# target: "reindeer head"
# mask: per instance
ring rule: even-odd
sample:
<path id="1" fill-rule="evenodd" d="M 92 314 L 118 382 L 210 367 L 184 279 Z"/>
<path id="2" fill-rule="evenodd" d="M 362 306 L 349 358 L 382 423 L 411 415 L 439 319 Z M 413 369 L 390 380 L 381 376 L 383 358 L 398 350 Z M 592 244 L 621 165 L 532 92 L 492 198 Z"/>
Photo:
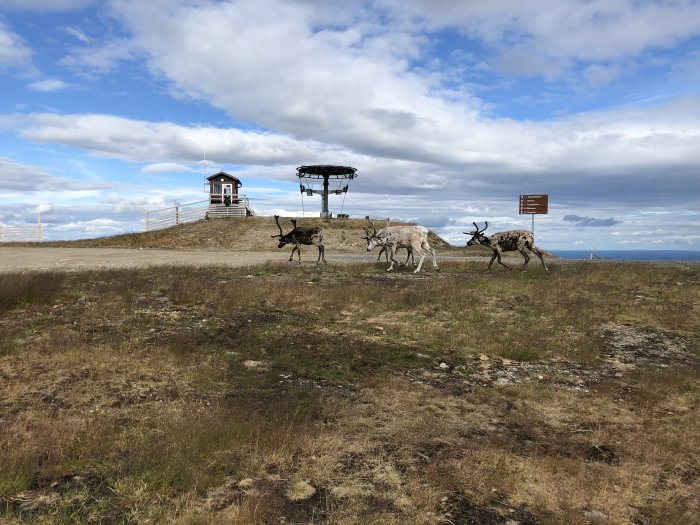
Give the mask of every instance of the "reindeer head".
<path id="1" fill-rule="evenodd" d="M 488 222 L 485 223 L 485 227 L 480 230 L 477 224 L 474 221 L 475 231 L 471 232 L 463 232 L 464 234 L 473 236 L 467 243 L 467 246 L 479 245 L 480 244 L 484 245 L 488 245 L 489 239 L 482 233 L 488 228 Z"/>
<path id="2" fill-rule="evenodd" d="M 279 238 L 278 248 L 282 248 L 290 242 L 288 235 L 284 235 L 282 231 L 281 227 L 279 223 L 279 216 L 275 215 L 274 217 L 279 230 L 279 235 L 271 235 L 272 238 Z M 296 222 L 294 219 L 292 222 L 296 229 Z"/>
<path id="3" fill-rule="evenodd" d="M 370 219 L 366 217 L 372 228 L 371 233 L 368 228 L 362 227 L 366 234 L 363 238 L 367 241 L 367 251 L 371 251 L 375 247 L 379 245 L 383 245 L 385 240 L 378 235 L 376 228 Z M 387 227 L 389 223 L 389 219 L 387 219 Z"/>

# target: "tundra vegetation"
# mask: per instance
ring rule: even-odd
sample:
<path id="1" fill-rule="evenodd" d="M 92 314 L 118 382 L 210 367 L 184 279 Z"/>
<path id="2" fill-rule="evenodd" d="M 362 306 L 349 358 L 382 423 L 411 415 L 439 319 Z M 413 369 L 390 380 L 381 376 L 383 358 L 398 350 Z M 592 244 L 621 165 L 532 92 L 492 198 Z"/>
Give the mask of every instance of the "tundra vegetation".
<path id="1" fill-rule="evenodd" d="M 373 264 L 323 266 L 274 264 L 242 268 L 150 268 L 141 270 L 0 274 L 0 523 L 146 523 L 485 524 L 694 523 L 700 513 L 700 268 L 696 265 L 590 263 L 558 264 L 550 271 L 483 273 L 483 262 L 444 262 L 440 274 L 387 273 Z"/>

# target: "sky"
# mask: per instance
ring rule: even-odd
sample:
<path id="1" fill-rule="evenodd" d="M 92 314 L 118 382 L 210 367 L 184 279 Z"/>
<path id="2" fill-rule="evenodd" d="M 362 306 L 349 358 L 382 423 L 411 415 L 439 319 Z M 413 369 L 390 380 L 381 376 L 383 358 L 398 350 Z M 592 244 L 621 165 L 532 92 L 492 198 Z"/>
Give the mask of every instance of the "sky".
<path id="1" fill-rule="evenodd" d="M 300 165 L 331 164 L 356 167 L 357 175 L 345 195 L 330 196 L 330 211 L 357 217 L 413 221 L 427 226 L 456 246 L 463 246 L 474 223 L 490 225 L 485 233 L 532 227 L 532 216 L 517 213 L 520 194 L 548 194 L 549 212 L 534 217 L 536 243 L 545 249 L 700 249 L 700 0 L 469 0 L 377 0 L 371 1 L 263 0 L 0 0 L 0 226 L 34 225 L 40 211 L 46 240 L 88 238 L 143 230 L 147 211 L 206 199 L 204 179 L 222 169 L 240 179 L 256 215 L 319 216 L 320 196 L 302 197 L 295 171 Z"/>

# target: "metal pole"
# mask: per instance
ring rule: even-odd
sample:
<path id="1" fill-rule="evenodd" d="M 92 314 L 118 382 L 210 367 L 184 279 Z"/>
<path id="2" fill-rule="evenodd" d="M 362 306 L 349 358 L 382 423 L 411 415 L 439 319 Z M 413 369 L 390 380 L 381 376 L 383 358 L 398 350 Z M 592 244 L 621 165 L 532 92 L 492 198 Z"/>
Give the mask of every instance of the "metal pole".
<path id="1" fill-rule="evenodd" d="M 178 225 L 179 223 L 179 208 L 177 205 L 175 208 L 175 224 Z"/>
<path id="2" fill-rule="evenodd" d="M 322 205 L 322 209 L 321 218 L 329 218 L 328 204 L 329 184 L 329 176 L 325 175 L 324 178 L 323 184 Z"/>
<path id="3" fill-rule="evenodd" d="M 532 228 L 531 230 L 534 236 L 534 224 L 535 224 L 534 220 L 535 218 L 535 214 L 530 215 L 532 216 Z"/>

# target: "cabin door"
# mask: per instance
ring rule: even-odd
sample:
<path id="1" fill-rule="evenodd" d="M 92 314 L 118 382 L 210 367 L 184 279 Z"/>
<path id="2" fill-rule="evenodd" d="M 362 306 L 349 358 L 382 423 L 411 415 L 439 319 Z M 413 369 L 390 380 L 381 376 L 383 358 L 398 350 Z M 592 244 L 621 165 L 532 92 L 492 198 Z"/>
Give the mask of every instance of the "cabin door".
<path id="1" fill-rule="evenodd" d="M 222 202 L 227 206 L 232 205 L 233 184 L 222 184 Z"/>

